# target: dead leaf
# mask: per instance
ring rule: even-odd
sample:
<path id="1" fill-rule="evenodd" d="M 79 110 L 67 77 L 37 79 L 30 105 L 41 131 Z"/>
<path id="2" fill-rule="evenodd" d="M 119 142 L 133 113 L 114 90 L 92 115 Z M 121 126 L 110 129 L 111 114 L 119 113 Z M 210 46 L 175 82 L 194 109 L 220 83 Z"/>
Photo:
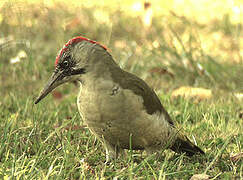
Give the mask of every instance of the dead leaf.
<path id="1" fill-rule="evenodd" d="M 167 69 L 159 67 L 156 67 L 149 70 L 149 72 L 153 74 L 154 73 L 162 75 L 167 74 L 171 77 L 174 78 L 174 74 L 168 71 Z"/>
<path id="2" fill-rule="evenodd" d="M 191 180 L 209 180 L 209 177 L 211 176 L 204 174 L 197 174 L 193 175 L 190 179 Z"/>
<path id="3" fill-rule="evenodd" d="M 61 99 L 62 97 L 62 93 L 58 91 L 54 90 L 52 93 L 53 98 L 56 99 Z"/>
<path id="4" fill-rule="evenodd" d="M 144 8 L 145 10 L 151 7 L 151 3 L 149 2 L 144 2 Z"/>
<path id="5" fill-rule="evenodd" d="M 191 87 L 187 86 L 183 86 L 173 91 L 171 96 L 174 98 L 180 96 L 187 98 L 195 98 L 200 100 L 207 99 L 208 99 L 212 97 L 212 91 L 210 89 L 198 88 Z"/>

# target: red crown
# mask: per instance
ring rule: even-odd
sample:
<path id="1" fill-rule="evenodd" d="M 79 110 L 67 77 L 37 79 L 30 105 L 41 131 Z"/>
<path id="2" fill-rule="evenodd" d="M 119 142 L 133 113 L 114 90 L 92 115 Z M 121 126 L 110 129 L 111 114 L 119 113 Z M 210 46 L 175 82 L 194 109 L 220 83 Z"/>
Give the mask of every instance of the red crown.
<path id="1" fill-rule="evenodd" d="M 55 62 L 55 66 L 57 65 L 60 58 L 63 53 L 63 52 L 67 51 L 67 50 L 69 46 L 77 43 L 83 41 L 87 41 L 91 43 L 100 45 L 102 47 L 106 50 L 107 50 L 107 47 L 103 46 L 105 45 L 102 45 L 98 42 L 91 40 L 88 39 L 80 36 L 79 36 L 77 37 L 76 37 L 72 39 L 69 40 L 64 46 L 61 50 L 57 57 L 56 58 Z"/>

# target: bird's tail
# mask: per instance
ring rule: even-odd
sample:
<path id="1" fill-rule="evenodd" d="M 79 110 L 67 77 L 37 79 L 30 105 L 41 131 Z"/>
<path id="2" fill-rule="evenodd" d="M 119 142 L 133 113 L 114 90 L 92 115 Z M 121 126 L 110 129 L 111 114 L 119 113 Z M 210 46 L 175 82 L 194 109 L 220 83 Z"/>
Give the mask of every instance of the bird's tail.
<path id="1" fill-rule="evenodd" d="M 193 156 L 195 154 L 205 154 L 203 150 L 202 150 L 197 146 L 192 143 L 187 137 L 179 133 L 176 139 L 173 144 L 170 148 L 174 151 L 178 153 L 186 153 L 186 155 L 191 156 Z"/>

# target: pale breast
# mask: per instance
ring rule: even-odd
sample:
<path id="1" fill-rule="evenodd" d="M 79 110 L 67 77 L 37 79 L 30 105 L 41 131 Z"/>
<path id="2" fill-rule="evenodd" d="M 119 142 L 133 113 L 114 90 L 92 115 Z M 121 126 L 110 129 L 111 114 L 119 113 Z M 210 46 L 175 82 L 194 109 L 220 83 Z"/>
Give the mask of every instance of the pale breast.
<path id="1" fill-rule="evenodd" d="M 100 137 L 104 138 L 113 145 L 118 145 L 123 148 L 129 148 L 129 143 L 132 142 L 133 149 L 142 149 L 148 146 L 158 145 L 169 138 L 170 130 L 170 126 L 161 113 L 157 112 L 151 115 L 147 113 L 143 104 L 143 99 L 141 96 L 137 95 L 128 89 L 122 89 L 119 85 L 109 81 L 100 80 L 88 87 L 82 86 L 78 99 L 78 105 L 79 111 L 84 121 L 93 132 Z"/>

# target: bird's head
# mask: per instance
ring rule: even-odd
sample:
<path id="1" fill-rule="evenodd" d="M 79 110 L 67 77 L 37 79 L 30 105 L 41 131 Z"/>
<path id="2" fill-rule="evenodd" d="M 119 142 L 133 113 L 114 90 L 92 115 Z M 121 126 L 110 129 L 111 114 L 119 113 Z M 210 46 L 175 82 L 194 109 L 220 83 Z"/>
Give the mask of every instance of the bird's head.
<path id="1" fill-rule="evenodd" d="M 66 82 L 73 81 L 78 79 L 85 74 L 86 74 L 94 68 L 91 67 L 100 60 L 99 56 L 109 53 L 106 52 L 107 48 L 99 44 L 98 42 L 90 40 L 86 38 L 78 36 L 68 41 L 60 51 L 56 58 L 55 65 L 55 69 L 47 84 L 41 92 L 35 103 L 36 104 L 49 94 L 50 92 L 58 86 Z"/>

